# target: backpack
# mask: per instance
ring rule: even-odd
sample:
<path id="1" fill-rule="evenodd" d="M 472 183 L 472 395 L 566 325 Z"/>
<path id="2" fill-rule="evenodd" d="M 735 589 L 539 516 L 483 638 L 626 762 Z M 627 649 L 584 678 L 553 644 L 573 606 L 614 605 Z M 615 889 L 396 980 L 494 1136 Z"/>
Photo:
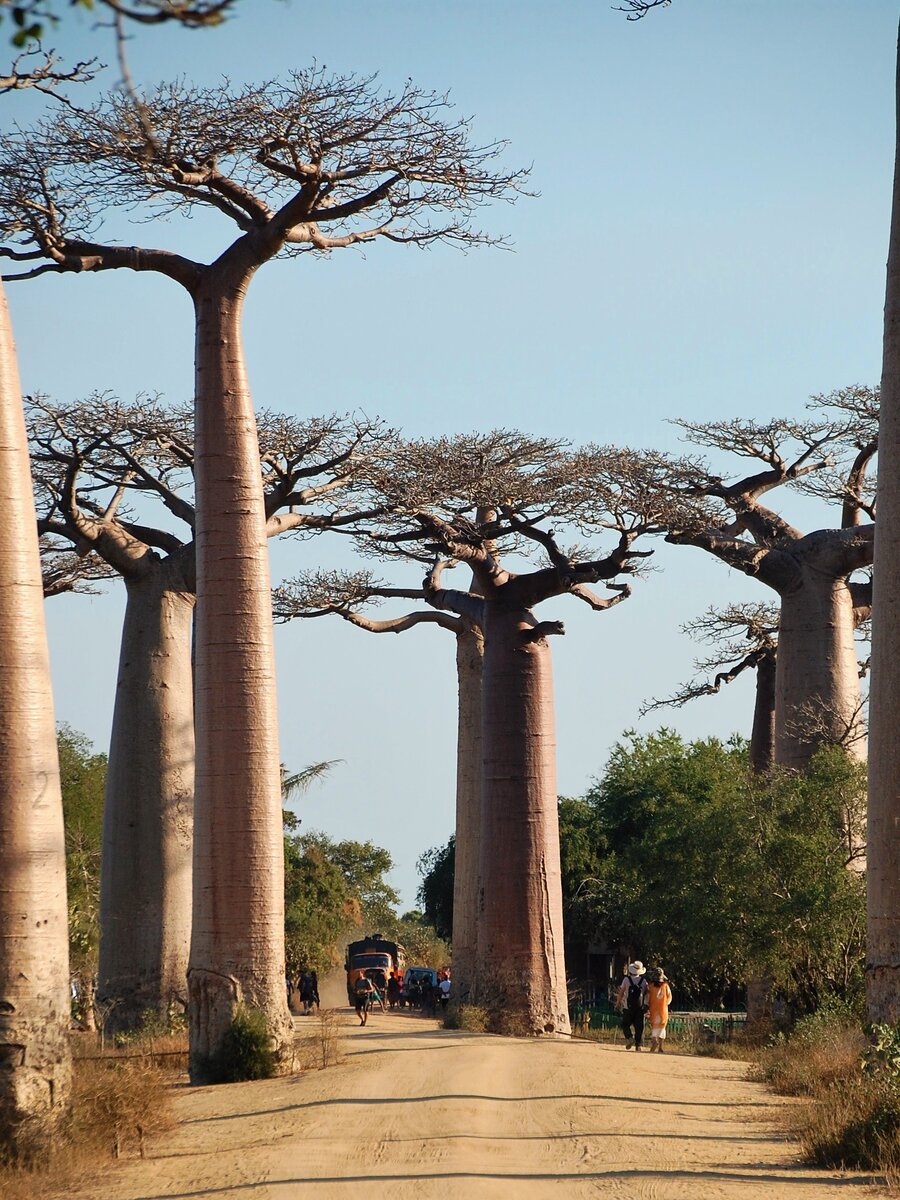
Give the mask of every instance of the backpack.
<path id="1" fill-rule="evenodd" d="M 634 978 L 630 976 L 628 978 L 628 988 L 626 996 L 626 1008 L 631 1012 L 636 1013 L 642 1011 L 646 1005 L 646 1000 L 643 989 L 643 977 Z"/>

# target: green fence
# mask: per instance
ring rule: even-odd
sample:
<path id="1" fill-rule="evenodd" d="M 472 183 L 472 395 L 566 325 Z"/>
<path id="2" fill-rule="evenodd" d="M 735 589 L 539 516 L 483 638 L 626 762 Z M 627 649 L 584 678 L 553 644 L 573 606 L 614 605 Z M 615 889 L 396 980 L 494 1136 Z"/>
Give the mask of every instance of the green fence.
<path id="1" fill-rule="evenodd" d="M 746 1022 L 746 1012 L 683 1012 L 670 1010 L 667 1027 L 667 1032 L 675 1034 L 685 1034 L 701 1040 L 730 1040 L 736 1029 L 740 1029 Z M 575 1005 L 571 1015 L 573 1031 L 592 1029 L 612 1030 L 617 1031 L 621 1029 L 622 1017 L 608 1001 L 602 1000 L 590 1005 Z"/>

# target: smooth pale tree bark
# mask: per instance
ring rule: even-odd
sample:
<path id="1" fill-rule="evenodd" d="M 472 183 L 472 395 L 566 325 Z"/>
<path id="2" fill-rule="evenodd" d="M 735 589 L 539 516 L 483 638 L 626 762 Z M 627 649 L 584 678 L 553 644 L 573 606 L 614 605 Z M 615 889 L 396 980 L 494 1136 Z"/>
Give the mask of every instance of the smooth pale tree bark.
<path id="1" fill-rule="evenodd" d="M 754 771 L 763 773 L 771 768 L 775 761 L 776 670 L 776 653 L 760 657 L 756 666 L 756 683 L 754 709 L 749 752 L 751 765 Z"/>
<path id="2" fill-rule="evenodd" d="M 818 531 L 803 537 L 774 514 L 756 505 L 756 523 L 768 530 L 765 541 L 756 544 L 712 530 L 670 532 L 667 541 L 700 547 L 777 592 L 780 605 L 776 675 L 775 762 L 797 769 L 805 769 L 817 748 L 829 742 L 845 745 L 853 757 L 865 757 L 865 741 L 861 730 L 859 677 L 853 636 L 856 620 L 850 575 L 871 564 L 874 527 L 869 525 Z"/>
<path id="3" fill-rule="evenodd" d="M 457 635 L 456 654 L 458 701 L 455 867 L 453 897 L 453 996 L 455 1002 L 470 1002 L 478 991 L 476 981 L 481 829 L 482 755 L 482 678 L 484 639 L 481 629 L 470 619 L 460 619 L 461 627 Z"/>
<path id="4" fill-rule="evenodd" d="M 210 272 L 196 291 L 195 475 L 197 500 L 196 751 L 194 902 L 189 973 L 192 1078 L 203 1079 L 203 1059 L 216 1050 L 241 1005 L 264 1010 L 277 1059 L 284 1063 L 293 1032 L 285 995 L 283 837 L 271 601 L 264 500 L 259 474 L 259 449 L 254 410 L 244 366 L 240 323 L 243 300 L 253 267 L 239 259 L 234 268 Z"/>
<path id="5" fill-rule="evenodd" d="M 138 577 L 126 577 L 127 601 L 122 637 L 105 798 L 100 901 L 100 1000 L 109 1008 L 108 1029 L 133 1029 L 148 1010 L 164 1020 L 177 1006 L 187 1008 L 187 971 L 190 940 L 194 769 L 193 683 L 191 657 L 191 631 L 194 609 L 193 578 L 185 578 L 183 554 L 159 561 Z"/>
<path id="6" fill-rule="evenodd" d="M 67 1112 L 70 1088 L 68 941 L 63 820 L 40 566 L 27 442 L 12 329 L 5 298 L 0 287 L 0 523 L 0 845 L 0 1141 L 14 1153 L 27 1154 L 41 1135 L 50 1131 Z"/>
<path id="7" fill-rule="evenodd" d="M 845 577 L 839 574 L 841 563 L 828 570 L 828 545 L 821 556 L 815 547 L 797 559 L 801 579 L 798 587 L 782 592 L 776 673 L 775 762 L 792 768 L 805 771 L 815 751 L 826 743 L 843 744 L 850 756 L 864 761 L 867 752 L 861 722 L 861 700 L 855 637 L 854 601 Z"/>
<path id="8" fill-rule="evenodd" d="M 593 596 L 585 585 L 622 568 L 622 558 L 578 566 L 566 561 L 549 536 L 543 539 L 557 557 L 557 567 L 518 577 L 500 568 L 494 555 L 457 540 L 449 528 L 430 518 L 423 522 L 439 535 L 448 553 L 469 563 L 478 582 L 478 594 L 445 589 L 439 585 L 443 564 L 437 564 L 426 584 L 426 599 L 436 608 L 452 611 L 477 623 L 483 631 L 481 821 L 474 980 L 475 1001 L 507 1020 L 511 1029 L 534 1034 L 569 1032 L 555 761 L 556 752 L 551 659 L 547 636 L 565 632 L 560 622 L 537 622 L 531 608 L 541 600 L 570 591 L 601 611 L 627 596 L 627 588 L 609 602 Z"/>
<path id="9" fill-rule="evenodd" d="M 897 89 L 897 118 L 898 144 L 895 162 L 885 304 L 878 471 L 878 516 L 875 543 L 875 567 L 873 591 L 867 863 L 867 953 L 866 984 L 868 1017 L 871 1022 L 890 1023 L 900 1021 L 900 736 L 900 690 L 897 673 L 900 656 L 900 48 L 898 44 Z"/>
<path id="10" fill-rule="evenodd" d="M 568 1032 L 569 1023 L 563 939 L 563 920 L 555 759 L 556 754 L 551 659 L 548 643 L 528 609 L 510 606 L 486 596 L 484 609 L 483 718 L 483 776 L 479 914 L 477 941 L 477 995 L 481 1002 L 526 1016 L 530 1032 Z"/>
<path id="11" fill-rule="evenodd" d="M 75 465 L 66 463 L 64 486 L 51 486 L 50 515 L 39 518 L 38 531 L 69 540 L 82 551 L 87 547 L 124 580 L 127 594 L 104 801 L 100 899 L 99 997 L 107 1013 L 107 1030 L 136 1028 L 147 1011 L 165 1020 L 173 1004 L 187 1005 L 187 973 L 191 916 L 192 817 L 194 782 L 194 733 L 191 634 L 195 597 L 194 548 L 168 533 L 120 521 L 116 512 L 125 494 L 124 482 L 99 516 L 81 506 Z M 39 483 L 47 487 L 47 462 L 53 457 L 52 441 L 35 449 Z M 70 456 L 79 433 L 88 444 L 99 441 L 91 432 L 65 429 L 64 443 Z M 169 503 L 188 524 L 192 518 L 191 506 L 171 493 Z M 133 457 L 131 466 L 123 465 L 122 474 L 148 470 Z M 51 413 L 51 425 L 64 428 L 62 416 Z M 104 464 L 109 472 L 112 453 L 107 445 Z M 93 504 L 94 491 L 88 482 L 85 489 Z M 85 467 L 78 451 L 73 460 Z"/>

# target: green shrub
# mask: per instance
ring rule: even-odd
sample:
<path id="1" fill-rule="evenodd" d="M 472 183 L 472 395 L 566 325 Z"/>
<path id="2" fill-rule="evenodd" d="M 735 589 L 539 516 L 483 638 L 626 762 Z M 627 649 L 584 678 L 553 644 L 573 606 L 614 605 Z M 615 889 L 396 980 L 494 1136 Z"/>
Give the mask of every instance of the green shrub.
<path id="1" fill-rule="evenodd" d="M 444 1028 L 449 1029 L 455 1029 L 473 1032 L 485 1032 L 489 1022 L 489 1012 L 484 1008 L 470 1004 L 461 1004 L 455 1005 L 451 1003 L 444 1017 Z"/>
<path id="2" fill-rule="evenodd" d="M 202 1074 L 208 1083 L 240 1082 L 273 1077 L 276 1073 L 276 1062 L 264 1013 L 257 1009 L 240 1008 L 225 1033 L 218 1049 L 203 1061 Z"/>

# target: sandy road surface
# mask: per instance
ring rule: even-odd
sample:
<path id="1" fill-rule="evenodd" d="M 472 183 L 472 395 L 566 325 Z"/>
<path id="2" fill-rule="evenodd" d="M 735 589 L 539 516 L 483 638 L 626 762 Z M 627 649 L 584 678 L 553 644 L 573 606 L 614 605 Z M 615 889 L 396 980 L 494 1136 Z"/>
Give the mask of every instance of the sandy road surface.
<path id="1" fill-rule="evenodd" d="M 177 1099 L 178 1128 L 150 1149 L 148 1159 L 119 1164 L 77 1193 L 77 1200 L 189 1200 L 212 1197 L 236 1200 L 338 1200 L 356 1195 L 381 1200 L 387 1195 L 418 1200 L 536 1200 L 548 1197 L 616 1197 L 622 1200 L 813 1200 L 876 1196 L 866 1178 L 798 1168 L 794 1148 L 776 1132 L 780 1100 L 742 1078 L 742 1064 L 677 1055 L 630 1054 L 620 1047 L 564 1040 L 530 1041 L 444 1031 L 433 1021 L 406 1014 L 374 1014 L 363 1030 L 349 1013 L 344 1020 L 346 1058 L 343 1065 L 286 1079 L 210 1088 L 183 1088 Z M 294 1021 L 309 1036 L 317 1018 Z"/>

